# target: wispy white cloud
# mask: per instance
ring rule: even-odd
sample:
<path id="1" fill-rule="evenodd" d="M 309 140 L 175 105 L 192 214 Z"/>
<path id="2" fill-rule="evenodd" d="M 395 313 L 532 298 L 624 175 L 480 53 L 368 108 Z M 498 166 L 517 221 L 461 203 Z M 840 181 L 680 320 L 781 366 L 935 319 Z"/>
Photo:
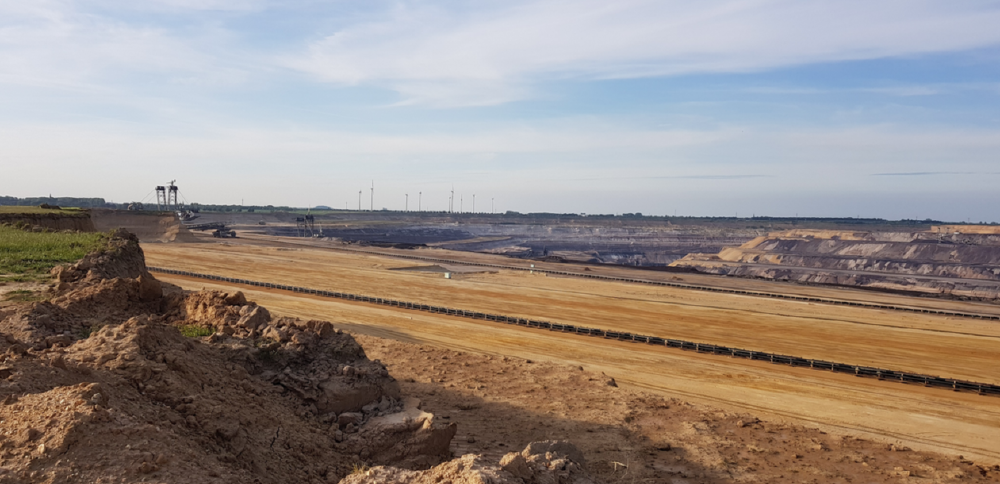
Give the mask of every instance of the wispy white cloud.
<path id="1" fill-rule="evenodd" d="M 966 3 L 895 0 L 868 2 L 853 0 L 800 2 L 788 0 L 744 0 L 697 2 L 650 0 L 546 0 L 527 2 L 484 2 L 474 11 L 427 6 L 418 2 L 402 2 L 381 20 L 344 28 L 312 43 L 306 52 L 287 60 L 287 65 L 336 84 L 374 83 L 396 88 L 416 101 L 447 101 L 450 86 L 465 99 L 478 98 L 478 103 L 498 102 L 527 94 L 531 91 L 508 86 L 524 86 L 541 79 L 584 78 L 625 78 L 709 72 L 747 72 L 800 64 L 879 58 L 971 49 L 1000 43 L 1000 8 L 994 3 Z M 406 87 L 433 84 L 441 88 L 440 92 Z"/>
<path id="2" fill-rule="evenodd" d="M 151 21 L 130 21 L 90 10 L 98 3 L 113 8 L 114 2 L 76 2 L 52 0 L 40 0 L 36 2 L 0 2 L 0 83 L 25 86 L 83 91 L 108 89 L 114 86 L 134 89 L 134 84 L 141 84 L 142 76 L 151 77 L 157 82 L 180 82 L 224 85 L 243 82 L 246 77 L 246 68 L 233 59 L 240 51 L 231 46 L 226 31 L 207 27 L 184 31 Z M 190 11 L 185 2 L 164 0 L 142 4 L 153 11 L 168 8 Z"/>
<path id="3" fill-rule="evenodd" d="M 927 86 L 913 85 L 909 86 L 875 87 L 858 89 L 859 91 L 880 94 L 885 94 L 893 96 L 907 97 L 916 96 L 928 96 L 942 93 L 942 89 L 937 87 Z"/>
<path id="4" fill-rule="evenodd" d="M 875 173 L 870 176 L 886 176 L 891 177 L 900 176 L 904 177 L 913 176 L 953 176 L 951 175 L 963 176 L 999 175 L 999 172 L 965 172 L 943 171 L 927 171 L 923 172 L 908 172 L 886 173 Z"/>
<path id="5" fill-rule="evenodd" d="M 280 50 L 246 43 L 247 32 L 225 20 L 257 14 L 252 26 L 266 18 L 301 15 L 312 8 L 310 2 L 155 0 L 140 3 L 117 0 L 38 0 L 0 3 L 0 83 L 70 89 L 113 84 L 127 85 L 138 76 L 154 76 L 157 82 L 224 86 L 243 83 L 256 76 L 265 77 L 276 68 L 289 68 L 336 85 L 372 85 L 393 89 L 401 95 L 398 105 L 472 106 L 500 104 L 537 95 L 540 83 L 555 80 L 583 80 L 661 76 L 708 72 L 749 72 L 802 64 L 913 55 L 971 49 L 1000 44 L 1000 7 L 992 2 L 948 3 L 925 0 L 856 1 L 726 0 L 687 2 L 676 0 L 540 0 L 486 1 L 473 4 L 429 3 L 420 1 L 372 2 L 350 22 L 323 21 L 308 30 L 283 32 Z M 909 96 L 934 94 L 934 86 L 875 86 L 883 94 Z"/>

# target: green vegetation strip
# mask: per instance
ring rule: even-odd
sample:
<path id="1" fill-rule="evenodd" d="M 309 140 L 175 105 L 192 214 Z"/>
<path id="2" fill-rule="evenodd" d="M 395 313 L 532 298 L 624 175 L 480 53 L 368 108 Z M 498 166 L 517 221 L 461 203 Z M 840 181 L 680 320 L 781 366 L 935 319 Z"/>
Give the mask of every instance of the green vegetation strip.
<path id="1" fill-rule="evenodd" d="M 0 206 L 0 215 L 9 214 L 17 215 L 26 214 L 56 214 L 60 216 L 79 217 L 87 217 L 87 212 L 78 208 L 72 207 L 52 209 L 41 208 L 37 206 Z"/>
<path id="2" fill-rule="evenodd" d="M 8 226 L 0 226 L 0 282 L 11 281 L 22 282 L 48 279 L 48 272 L 56 265 L 75 262 L 90 252 L 102 249 L 107 235 L 98 233 L 32 232 Z"/>

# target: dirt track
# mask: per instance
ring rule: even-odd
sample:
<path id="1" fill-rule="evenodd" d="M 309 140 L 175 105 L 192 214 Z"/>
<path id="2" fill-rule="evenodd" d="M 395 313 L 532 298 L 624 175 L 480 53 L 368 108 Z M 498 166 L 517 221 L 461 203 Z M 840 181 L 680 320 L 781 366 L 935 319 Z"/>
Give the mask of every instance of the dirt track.
<path id="1" fill-rule="evenodd" d="M 149 265 L 356 293 L 668 337 L 995 383 L 1000 383 L 1000 371 L 994 363 L 1000 359 L 1000 325 L 983 321 L 777 300 L 512 272 L 461 274 L 448 281 L 439 275 L 387 269 L 423 265 L 389 258 L 328 251 L 212 244 L 145 245 Z M 945 451 L 995 463 L 1000 462 L 1000 404 L 997 399 L 863 379 L 806 369 L 791 368 L 633 344 L 607 341 L 336 300 L 243 288 L 249 297 L 279 313 L 292 316 L 327 319 L 355 332 L 484 353 L 502 354 L 579 364 L 608 373 L 624 383 L 688 399 L 810 422 L 841 432 L 869 434 L 904 442 L 912 447 Z M 200 280 L 157 276 L 186 288 L 217 287 Z M 767 289 L 777 292 L 788 285 L 772 284 Z M 829 297 L 844 297 L 842 290 Z"/>

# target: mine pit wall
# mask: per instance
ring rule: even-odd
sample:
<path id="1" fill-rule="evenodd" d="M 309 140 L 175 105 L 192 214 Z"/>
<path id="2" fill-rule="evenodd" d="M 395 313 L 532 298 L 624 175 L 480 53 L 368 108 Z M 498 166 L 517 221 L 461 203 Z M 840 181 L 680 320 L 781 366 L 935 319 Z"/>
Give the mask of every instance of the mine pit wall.
<path id="1" fill-rule="evenodd" d="M 930 276 L 967 279 L 1000 280 L 1000 235 L 956 235 L 940 236 L 936 234 L 915 233 L 911 234 L 872 234 L 864 240 L 853 240 L 771 237 L 764 241 L 756 240 L 737 248 L 725 249 L 719 252 L 719 260 L 751 264 L 759 263 L 816 269 L 875 272 L 899 275 Z"/>
<path id="2" fill-rule="evenodd" d="M 141 242 L 195 242 L 194 238 L 190 231 L 184 227 L 173 213 L 167 212 L 153 212 L 95 209 L 90 212 L 94 225 L 98 231 L 106 232 L 115 229 L 122 228 L 136 235 Z"/>
<path id="3" fill-rule="evenodd" d="M 717 252 L 726 247 L 738 246 L 759 235 L 757 231 L 706 229 L 594 227 L 555 227 L 536 225 L 493 224 L 446 225 L 350 228 L 322 227 L 312 232 L 321 237 L 337 238 L 345 241 L 375 244 L 416 245 L 433 244 L 443 249 L 500 254 L 520 258 L 534 258 L 551 256 L 568 261 L 662 268 L 692 252 Z M 310 236 L 295 227 L 268 226 L 265 231 L 272 236 Z M 478 242 L 477 238 L 492 239 Z"/>
<path id="4" fill-rule="evenodd" d="M 0 223 L 4 223 L 15 224 L 19 222 L 30 225 L 59 231 L 66 230 L 85 232 L 94 232 L 97 230 L 88 212 L 80 212 L 71 214 L 64 213 L 22 214 L 0 214 Z"/>
<path id="5" fill-rule="evenodd" d="M 752 264 L 726 263 L 713 263 L 701 264 L 697 261 L 686 260 L 675 263 L 669 267 L 689 270 L 706 274 L 790 282 L 813 285 L 823 285 L 849 287 L 917 296 L 940 297 L 952 299 L 1000 303 L 1000 284 L 990 281 L 978 283 L 974 280 L 941 280 L 917 279 L 904 275 L 889 273 L 880 274 L 859 272 L 855 273 L 833 273 L 818 269 L 789 266 L 785 267 L 769 267 Z"/>
<path id="6" fill-rule="evenodd" d="M 772 233 L 765 237 L 758 237 L 738 247 L 724 248 L 715 255 L 692 253 L 672 263 L 671 267 L 686 268 L 709 274 L 776 280 L 812 284 L 833 285 L 993 302 L 1000 301 L 1000 233 L 1000 227 L 986 227 L 972 233 L 938 229 L 930 232 L 849 232 L 798 230 Z"/>

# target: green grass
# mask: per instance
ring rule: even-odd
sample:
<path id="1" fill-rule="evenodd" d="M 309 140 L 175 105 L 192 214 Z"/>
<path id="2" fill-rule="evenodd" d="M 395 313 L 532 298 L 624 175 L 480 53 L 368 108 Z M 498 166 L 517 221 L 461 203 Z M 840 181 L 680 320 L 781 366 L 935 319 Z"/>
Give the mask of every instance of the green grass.
<path id="1" fill-rule="evenodd" d="M 37 206 L 0 206 L 0 214 L 59 214 L 65 216 L 86 216 L 86 212 L 79 208 L 73 207 L 63 207 L 59 209 L 44 209 Z"/>
<path id="2" fill-rule="evenodd" d="M 177 328 L 182 335 L 191 338 L 196 338 L 213 335 L 215 332 L 215 328 L 207 328 L 195 325 L 183 325 Z"/>
<path id="3" fill-rule="evenodd" d="M 48 279 L 50 270 L 57 265 L 74 262 L 82 258 L 88 253 L 103 248 L 106 238 L 104 234 L 94 233 L 30 232 L 7 226 L 0 226 L 0 281 L 11 281 L 22 282 L 44 280 Z"/>

